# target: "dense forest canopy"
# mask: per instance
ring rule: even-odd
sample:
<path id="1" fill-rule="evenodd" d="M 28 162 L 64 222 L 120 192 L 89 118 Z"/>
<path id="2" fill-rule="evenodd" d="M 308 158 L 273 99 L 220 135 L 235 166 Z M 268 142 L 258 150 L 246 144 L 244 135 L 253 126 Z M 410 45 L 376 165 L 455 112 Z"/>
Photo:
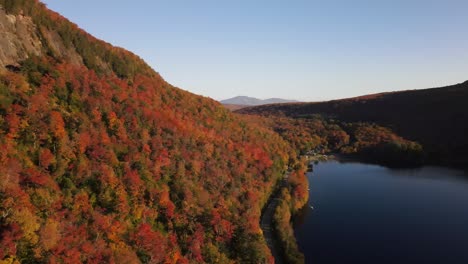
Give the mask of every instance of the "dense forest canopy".
<path id="1" fill-rule="evenodd" d="M 274 104 L 240 109 L 238 113 L 268 116 L 288 117 L 295 119 L 312 119 L 318 115 L 328 120 L 333 120 L 346 123 L 364 123 L 375 124 L 390 129 L 398 135 L 410 140 L 418 142 L 423 146 L 427 156 L 427 161 L 433 163 L 468 167 L 468 155 L 466 151 L 468 147 L 468 139 L 465 134 L 468 129 L 468 109 L 466 105 L 468 98 L 468 81 L 460 84 L 439 88 L 386 93 L 332 101 L 315 103 Z"/>
<path id="2" fill-rule="evenodd" d="M 408 167 L 418 166 L 424 163 L 426 158 L 426 154 L 423 147 L 419 143 L 405 139 L 399 136 L 392 130 L 373 123 L 363 122 L 348 123 L 327 118 L 320 115 L 312 115 L 307 118 L 292 118 L 273 114 L 263 116 L 253 115 L 249 115 L 263 126 L 271 128 L 277 133 L 302 155 L 308 155 L 327 154 L 332 153 L 359 159 L 370 162 L 393 167 Z M 256 111 L 254 108 L 249 111 Z"/>
<path id="3" fill-rule="evenodd" d="M 425 150 L 444 150 L 453 155 L 457 149 L 449 142 L 456 139 L 465 147 L 466 138 L 460 136 L 466 129 L 466 111 L 459 106 L 467 92 L 466 83 L 451 89 L 450 96 L 443 91 L 437 100 L 430 96 L 433 92 L 411 93 L 409 97 L 415 100 L 414 108 L 392 107 L 392 102 L 409 103 L 398 94 L 316 104 L 271 105 L 240 110 L 246 115 L 232 113 L 214 100 L 192 94 L 172 86 L 135 54 L 96 39 L 37 0 L 0 0 L 0 27 L 5 31 L 0 60 L 0 262 L 9 263 L 274 263 L 258 222 L 263 207 L 288 170 L 287 186 L 278 191 L 281 199 L 274 216 L 274 223 L 287 261 L 300 264 L 304 260 L 295 243 L 290 217 L 308 202 L 308 188 L 304 163 L 298 156 L 302 154 L 335 152 L 370 157 L 379 162 L 410 165 L 419 164 L 426 158 Z M 420 132 L 430 128 L 422 124 L 443 125 L 456 131 L 438 136 L 455 136 L 445 141 L 430 141 L 431 132 Z M 428 106 L 446 105 L 449 98 L 455 102 L 446 109 Z M 424 117 L 424 122 L 414 121 L 415 113 Z M 421 113 L 420 107 L 429 108 L 428 112 Z M 448 142 L 446 147 L 438 148 L 443 143 Z M 402 111 L 412 112 L 403 116 Z"/>
<path id="4" fill-rule="evenodd" d="M 0 71 L 0 259 L 8 263 L 104 263 L 269 263 L 273 261 L 259 228 L 261 208 L 288 166 L 295 163 L 296 152 L 279 135 L 249 118 L 234 115 L 213 100 L 194 95 L 174 87 L 166 82 L 137 56 L 96 39 L 36 0 L 1 0 L 0 4 L 13 22 L 29 17 L 35 31 L 27 33 L 39 36 L 41 47 L 39 54 L 22 54 L 23 59 Z"/>

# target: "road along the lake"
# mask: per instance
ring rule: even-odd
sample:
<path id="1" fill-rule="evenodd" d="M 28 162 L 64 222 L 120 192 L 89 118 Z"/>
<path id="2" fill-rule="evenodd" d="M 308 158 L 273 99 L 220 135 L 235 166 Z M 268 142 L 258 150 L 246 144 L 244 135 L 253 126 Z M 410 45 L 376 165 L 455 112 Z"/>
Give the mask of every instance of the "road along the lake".
<path id="1" fill-rule="evenodd" d="M 282 256 L 281 249 L 276 239 L 275 231 L 273 225 L 273 218 L 276 208 L 278 205 L 280 200 L 278 197 L 280 196 L 280 192 L 283 187 L 287 187 L 287 180 L 290 172 L 286 173 L 281 181 L 279 188 L 272 194 L 264 211 L 262 215 L 260 225 L 263 232 L 263 235 L 272 254 L 275 260 L 275 264 L 283 264 L 284 262 Z"/>

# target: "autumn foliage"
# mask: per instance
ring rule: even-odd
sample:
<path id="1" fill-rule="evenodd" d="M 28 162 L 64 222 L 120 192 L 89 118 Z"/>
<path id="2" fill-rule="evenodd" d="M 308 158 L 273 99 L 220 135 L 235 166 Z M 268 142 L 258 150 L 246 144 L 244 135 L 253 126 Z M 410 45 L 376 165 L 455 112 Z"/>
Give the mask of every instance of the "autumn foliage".
<path id="1" fill-rule="evenodd" d="M 171 86 L 134 55 L 93 38 L 57 14 L 49 11 L 37 1 L 0 1 L 9 12 L 30 15 L 38 26 L 57 30 L 64 43 L 79 52 L 84 64 L 76 65 L 46 50 L 43 56 L 33 57 L 19 63 L 19 72 L 1 71 L 0 79 L 0 260 L 39 263 L 265 263 L 272 259 L 259 227 L 261 209 L 295 153 L 280 136 L 251 118 L 236 116 L 211 99 L 200 97 Z"/>
<path id="2" fill-rule="evenodd" d="M 296 214 L 307 204 L 309 198 L 308 187 L 308 181 L 305 174 L 303 163 L 299 163 L 297 167 L 289 175 L 287 182 L 287 186 L 282 188 L 280 191 L 279 199 L 280 199 L 278 206 L 276 207 L 273 219 L 274 226 L 279 243 L 283 251 L 283 257 L 287 263 L 293 263 L 300 264 L 305 262 L 304 256 L 300 251 L 296 242 L 292 223 L 293 217 Z"/>
<path id="3" fill-rule="evenodd" d="M 322 102 L 279 104 L 259 106 L 240 109 L 235 112 L 246 114 L 254 114 L 266 116 L 280 116 L 297 120 L 302 119 L 310 120 L 319 115 L 324 119 L 344 123 L 361 123 L 368 124 L 370 129 L 381 135 L 388 132 L 375 130 L 375 125 L 383 127 L 412 142 L 418 142 L 419 146 L 398 140 L 394 142 L 385 142 L 376 149 L 372 150 L 369 156 L 378 155 L 380 160 L 391 160 L 393 164 L 401 162 L 406 163 L 412 159 L 421 164 L 421 158 L 418 154 L 422 145 L 424 149 L 423 162 L 427 163 L 468 167 L 468 138 L 465 133 L 468 129 L 468 109 L 466 105 L 468 98 L 468 80 L 466 82 L 444 87 L 393 92 L 369 95 L 352 98 Z M 399 155 L 404 156 L 403 161 L 396 160 Z M 384 151 L 393 153 L 386 157 Z M 351 137 L 352 142 L 352 132 L 346 131 Z"/>
<path id="4" fill-rule="evenodd" d="M 248 108 L 247 115 L 261 125 L 270 128 L 276 132 L 296 150 L 301 154 L 306 154 L 312 152 L 317 154 L 324 153 L 336 153 L 362 159 L 368 162 L 377 163 L 384 165 L 397 167 L 408 166 L 417 166 L 422 164 L 425 160 L 426 154 L 423 148 L 419 143 L 408 140 L 398 135 L 390 129 L 373 123 L 357 122 L 352 123 L 340 121 L 324 117 L 320 115 L 313 115 L 306 118 L 296 118 L 286 117 L 282 114 L 267 113 L 261 112 L 268 106 L 260 106 L 258 107 Z"/>

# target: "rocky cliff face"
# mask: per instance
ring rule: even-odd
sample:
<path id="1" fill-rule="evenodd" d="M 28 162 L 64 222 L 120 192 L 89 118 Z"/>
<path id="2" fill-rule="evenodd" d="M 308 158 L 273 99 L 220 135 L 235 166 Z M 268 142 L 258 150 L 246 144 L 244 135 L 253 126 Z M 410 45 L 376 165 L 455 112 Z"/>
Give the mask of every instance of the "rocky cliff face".
<path id="1" fill-rule="evenodd" d="M 5 10 L 0 5 L 0 69 L 4 69 L 7 65 L 18 66 L 17 62 L 25 59 L 32 54 L 36 55 L 40 55 L 43 49 L 38 32 L 31 18 L 21 15 L 12 15 L 6 14 Z"/>
<path id="2" fill-rule="evenodd" d="M 81 56 L 77 53 L 75 49 L 71 47 L 67 48 L 64 44 L 60 36 L 57 32 L 51 31 L 41 27 L 40 31 L 42 36 L 48 45 L 51 51 L 57 55 L 57 56 L 66 61 L 76 65 L 83 65 L 83 60 Z"/>
<path id="3" fill-rule="evenodd" d="M 36 25 L 31 17 L 20 14 L 17 15 L 7 14 L 1 5 L 0 7 L 0 71 L 4 70 L 8 67 L 18 67 L 20 62 L 31 56 L 41 56 L 48 50 L 54 53 L 54 56 L 70 63 L 77 65 L 84 65 L 83 60 L 74 47 L 67 47 L 58 33 Z M 101 68 L 106 69 L 110 68 L 101 61 Z"/>
<path id="4" fill-rule="evenodd" d="M 84 66 L 100 74 L 110 75 L 115 73 L 118 77 L 124 78 L 133 77 L 137 74 L 142 74 L 161 77 L 139 57 L 121 48 L 115 47 L 110 44 L 95 38 L 74 24 L 64 18 L 59 14 L 49 10 L 38 0 L 0 0 L 0 72 L 6 68 L 17 71 L 24 60 L 33 57 L 50 57 L 57 61 L 66 62 L 73 65 Z"/>

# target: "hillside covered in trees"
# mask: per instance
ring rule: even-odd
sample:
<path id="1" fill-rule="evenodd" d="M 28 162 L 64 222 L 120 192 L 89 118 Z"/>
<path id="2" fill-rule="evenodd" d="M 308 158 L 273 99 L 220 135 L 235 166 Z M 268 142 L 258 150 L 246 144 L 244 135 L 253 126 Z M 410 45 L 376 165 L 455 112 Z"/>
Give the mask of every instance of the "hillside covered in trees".
<path id="1" fill-rule="evenodd" d="M 402 137 L 420 143 L 424 149 L 426 161 L 432 163 L 460 166 L 468 167 L 468 139 L 465 134 L 468 129 L 468 109 L 466 105 L 468 98 L 468 81 L 460 84 L 439 88 L 386 93 L 363 96 L 354 98 L 314 103 L 275 104 L 241 109 L 236 112 L 247 114 L 252 114 L 273 117 L 291 118 L 299 122 L 312 122 L 318 116 L 335 124 L 344 123 L 356 123 L 367 124 L 371 127 L 380 126 Z M 352 136 L 354 129 L 346 129 L 347 125 L 342 125 L 343 129 L 349 131 Z M 396 149 L 390 146 L 384 151 Z"/>
<path id="2" fill-rule="evenodd" d="M 316 155 L 332 153 L 339 154 L 344 157 L 351 158 L 357 158 L 366 162 L 375 163 L 392 167 L 413 167 L 422 165 L 425 162 L 426 154 L 422 146 L 417 142 L 406 139 L 398 135 L 390 129 L 372 123 L 362 122 L 344 122 L 326 118 L 320 115 L 314 115 L 307 118 L 294 118 L 272 115 L 260 116 L 253 114 L 248 115 L 263 127 L 268 127 L 278 134 L 302 155 Z"/>
<path id="3" fill-rule="evenodd" d="M 6 37 L 0 60 L 0 261 L 11 263 L 269 263 L 273 261 L 259 228 L 261 209 L 288 166 L 296 163 L 296 152 L 284 139 L 257 120 L 235 115 L 213 100 L 192 94 L 172 86 L 165 81 L 140 58 L 129 52 L 94 38 L 58 14 L 49 10 L 37 0 L 0 0 L 0 23 Z M 290 193 L 304 195 L 304 174 L 297 177 Z"/>

